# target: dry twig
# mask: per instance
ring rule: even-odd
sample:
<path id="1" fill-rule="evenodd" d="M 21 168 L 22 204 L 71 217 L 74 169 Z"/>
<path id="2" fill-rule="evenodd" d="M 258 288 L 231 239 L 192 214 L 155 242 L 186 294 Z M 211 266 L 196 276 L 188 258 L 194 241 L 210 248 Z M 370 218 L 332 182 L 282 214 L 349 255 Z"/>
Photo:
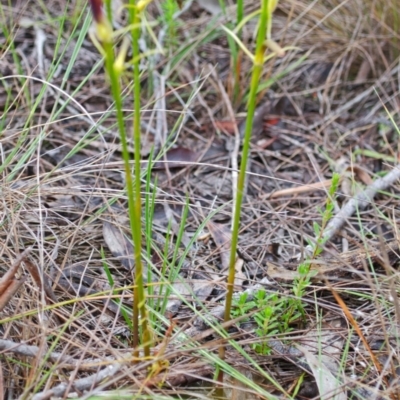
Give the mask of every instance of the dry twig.
<path id="1" fill-rule="evenodd" d="M 397 181 L 400 177 L 400 164 L 397 164 L 386 176 L 377 179 L 363 191 L 348 201 L 346 205 L 329 221 L 324 234 L 324 239 L 328 241 L 341 229 L 344 224 L 354 213 L 358 209 L 363 209 L 371 203 L 377 193 L 387 189 Z"/>

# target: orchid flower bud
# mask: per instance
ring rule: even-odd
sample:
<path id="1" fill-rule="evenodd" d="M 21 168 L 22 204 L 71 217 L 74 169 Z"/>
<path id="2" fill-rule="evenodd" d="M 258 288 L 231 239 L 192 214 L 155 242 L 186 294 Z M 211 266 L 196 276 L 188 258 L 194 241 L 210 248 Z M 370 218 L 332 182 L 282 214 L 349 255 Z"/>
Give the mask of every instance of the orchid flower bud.
<path id="1" fill-rule="evenodd" d="M 100 42 L 112 42 L 112 28 L 109 22 L 104 13 L 103 6 L 103 0 L 89 0 L 91 7 L 94 20 L 95 24 L 95 32 L 97 37 Z"/>
<path id="2" fill-rule="evenodd" d="M 122 43 L 122 45 L 117 57 L 115 60 L 114 65 L 114 70 L 117 75 L 118 75 L 122 74 L 124 70 L 126 57 L 130 43 L 129 38 L 125 37 Z"/>

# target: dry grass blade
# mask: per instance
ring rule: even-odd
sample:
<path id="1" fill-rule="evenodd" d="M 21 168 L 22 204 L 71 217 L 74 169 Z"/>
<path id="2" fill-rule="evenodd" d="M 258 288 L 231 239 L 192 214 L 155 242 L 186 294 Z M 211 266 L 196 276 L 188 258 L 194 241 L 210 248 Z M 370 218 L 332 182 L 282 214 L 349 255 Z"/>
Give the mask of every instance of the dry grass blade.
<path id="1" fill-rule="evenodd" d="M 305 185 L 293 188 L 281 190 L 275 192 L 267 196 L 267 198 L 275 199 L 276 198 L 291 195 L 301 194 L 315 191 L 316 190 L 323 190 L 330 187 L 331 185 L 331 180 L 325 180 L 325 181 L 312 184 Z"/>
<path id="2" fill-rule="evenodd" d="M 0 363 L 0 400 L 4 400 L 4 394 L 5 392 L 3 374 L 3 367 L 1 361 Z"/>

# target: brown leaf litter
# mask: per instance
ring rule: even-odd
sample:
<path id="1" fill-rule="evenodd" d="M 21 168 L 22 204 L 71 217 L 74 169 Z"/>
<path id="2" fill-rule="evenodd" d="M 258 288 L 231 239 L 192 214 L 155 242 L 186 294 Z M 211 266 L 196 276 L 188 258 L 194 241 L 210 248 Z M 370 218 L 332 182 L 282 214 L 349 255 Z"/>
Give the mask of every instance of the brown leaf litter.
<path id="1" fill-rule="evenodd" d="M 42 92 L 54 57 L 59 27 L 44 19 L 35 5 L 17 1 L 4 10 L 9 21 L 14 21 L 13 44 L 21 63 L 17 67 L 8 46 L 2 47 L 0 101 L 3 116 L 2 146 L 1 254 L 4 261 L 1 271 L 1 382 L 8 397 L 30 396 L 43 371 L 51 371 L 33 398 L 38 399 L 83 392 L 126 388 L 128 394 L 173 395 L 176 386 L 211 376 L 215 370 L 209 358 L 223 341 L 213 326 L 223 315 L 233 193 L 236 182 L 235 164 L 240 164 L 240 139 L 246 114 L 245 99 L 251 62 L 241 56 L 240 77 L 242 99 L 233 102 L 231 56 L 225 35 L 208 40 L 207 31 L 213 17 L 196 5 L 179 11 L 177 35 L 186 47 L 188 37 L 201 38 L 187 58 L 166 68 L 167 57 L 154 58 L 155 71 L 149 75 L 143 58 L 142 119 L 144 157 L 154 145 L 158 159 L 150 182 L 156 201 L 146 267 L 152 274 L 152 301 L 157 301 L 162 290 L 164 259 L 180 268 L 172 283 L 166 313 L 171 319 L 158 323 L 152 359 L 132 364 L 127 324 L 122 314 L 131 308 L 133 263 L 119 143 L 113 114 L 100 119 L 113 103 L 102 69 L 91 70 L 100 59 L 96 49 L 85 39 L 74 60 L 77 39 L 68 23 L 59 43 L 65 52 L 36 110 L 32 103 Z M 281 42 L 302 48 L 267 62 L 260 87 L 239 243 L 236 286 L 237 296 L 246 291 L 249 301 L 259 288 L 291 297 L 293 284 L 274 276 L 273 264 L 293 279 L 298 262 L 307 250 L 307 239 L 315 238 L 313 222 L 320 221 L 333 171 L 341 172 L 342 184 L 335 200 L 335 215 L 322 232 L 328 240 L 321 258 L 342 263 L 343 276 L 322 274 L 306 289 L 304 320 L 286 334 L 261 339 L 238 319 L 223 327 L 286 392 L 292 395 L 304 370 L 305 376 L 298 395 L 307 398 L 335 394 L 339 399 L 351 393 L 366 398 L 394 398 L 398 390 L 397 293 L 399 165 L 383 160 L 398 159 L 398 136 L 383 106 L 398 118 L 398 57 L 389 20 L 378 20 L 387 10 L 371 13 L 368 4 L 319 2 L 311 8 L 306 4 L 281 2 L 273 23 L 273 36 Z M 245 368 L 254 380 L 263 373 L 231 347 L 226 358 L 232 367 Z M 77 11 L 60 0 L 48 4 L 50 15 L 57 17 L 64 8 L 72 15 Z M 255 355 L 249 344 L 266 339 L 272 355 Z M 186 197 L 189 203 L 183 238 L 174 257 Z M 243 38 L 251 49 L 255 19 L 243 28 Z M 357 270 L 347 257 L 354 252 L 365 255 Z M 156 3 L 149 5 L 149 21 L 160 15 Z M 377 160 L 358 150 L 373 150 L 387 157 Z M 265 380 L 261 384 L 273 394 L 280 395 L 276 386 Z M 338 292 L 350 314 L 339 307 L 332 294 Z M 353 316 L 360 331 L 354 335 L 347 325 Z M 111 286 L 103 267 L 105 262 L 115 280 Z M 246 16 L 259 6 L 248 0 Z M 375 369 L 370 354 L 375 354 L 382 370 Z M 124 106 L 129 121 L 132 106 L 129 99 Z M 34 24 L 19 23 L 22 17 L 31 19 Z M 149 367 L 154 375 L 147 381 Z M 117 22 L 124 24 L 123 12 Z M 153 30 L 162 37 L 158 26 Z"/>

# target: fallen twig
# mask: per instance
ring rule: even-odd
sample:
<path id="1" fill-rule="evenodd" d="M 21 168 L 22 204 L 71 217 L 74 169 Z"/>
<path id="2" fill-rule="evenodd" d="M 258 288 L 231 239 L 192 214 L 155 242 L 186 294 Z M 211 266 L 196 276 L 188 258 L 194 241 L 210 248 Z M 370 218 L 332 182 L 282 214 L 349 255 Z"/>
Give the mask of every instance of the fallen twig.
<path id="1" fill-rule="evenodd" d="M 347 219 L 351 217 L 357 209 L 363 209 L 370 204 L 377 193 L 388 188 L 400 178 L 400 164 L 398 164 L 385 176 L 375 180 L 372 184 L 366 187 L 364 191 L 360 193 L 348 201 L 346 205 L 330 220 L 325 230 L 324 237 L 324 241 L 330 240 L 342 227 Z"/>
<path id="2" fill-rule="evenodd" d="M 79 379 L 73 382 L 72 386 L 75 391 L 81 392 L 87 390 L 91 388 L 96 384 L 107 378 L 111 377 L 121 368 L 122 364 L 118 363 L 114 363 L 107 366 L 101 370 L 97 373 L 84 378 Z M 67 383 L 63 383 L 56 386 L 49 390 L 35 394 L 32 398 L 32 400 L 44 400 L 49 399 L 53 397 L 61 397 L 65 395 L 66 391 L 70 385 Z"/>
<path id="3" fill-rule="evenodd" d="M 74 369 L 84 370 L 91 371 L 96 370 L 105 362 L 114 362 L 114 359 L 93 359 L 87 360 L 83 363 L 78 365 L 76 359 L 66 356 L 61 353 L 56 352 L 52 352 L 47 356 L 47 360 L 48 360 L 60 365 L 64 368 L 72 367 Z M 22 343 L 18 343 L 10 340 L 0 339 L 0 354 L 8 352 L 19 355 L 33 358 L 37 357 L 40 351 L 39 347 L 33 345 L 29 345 Z"/>

